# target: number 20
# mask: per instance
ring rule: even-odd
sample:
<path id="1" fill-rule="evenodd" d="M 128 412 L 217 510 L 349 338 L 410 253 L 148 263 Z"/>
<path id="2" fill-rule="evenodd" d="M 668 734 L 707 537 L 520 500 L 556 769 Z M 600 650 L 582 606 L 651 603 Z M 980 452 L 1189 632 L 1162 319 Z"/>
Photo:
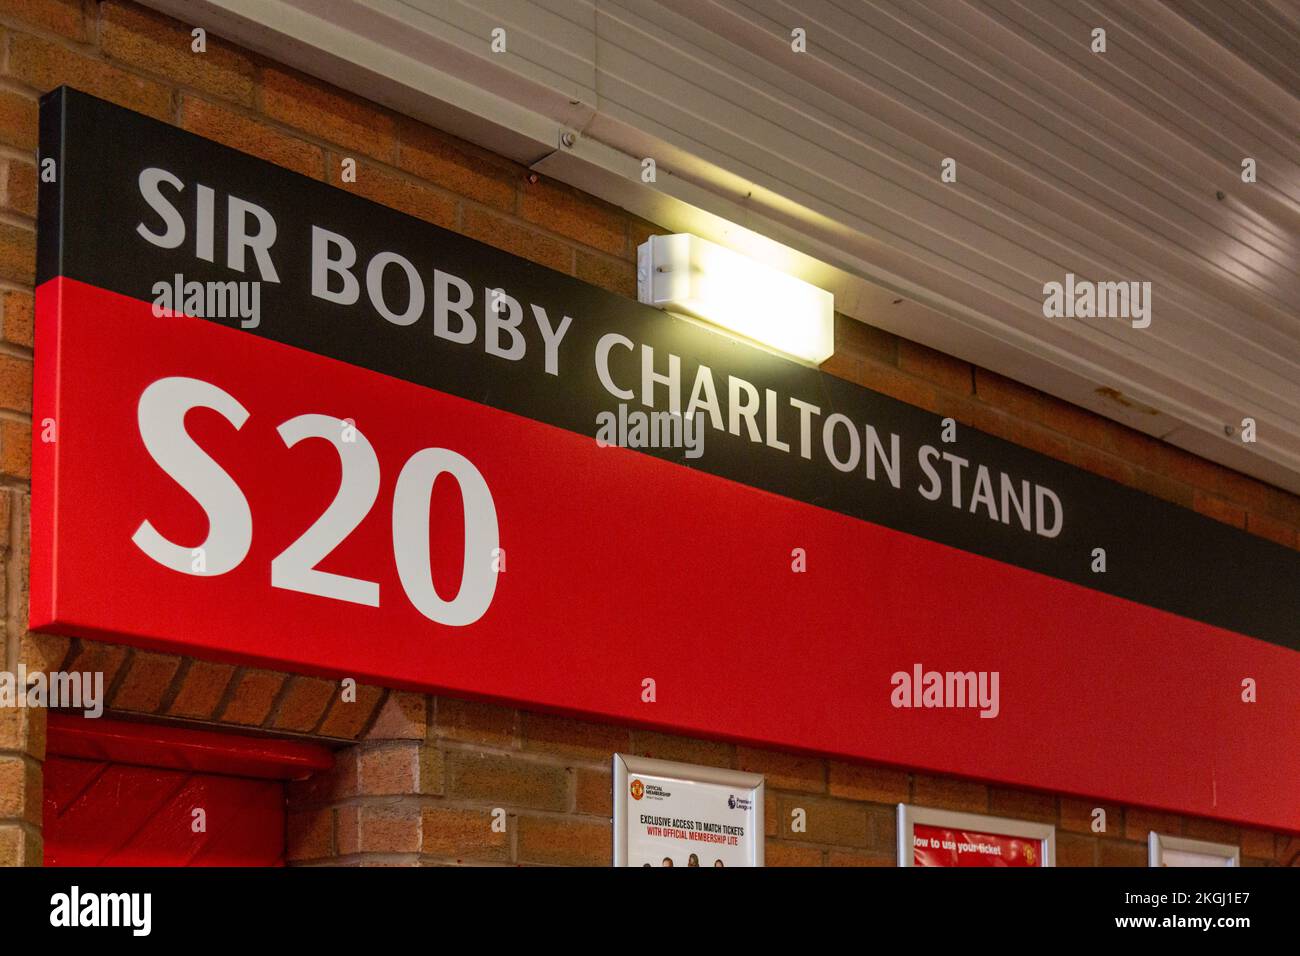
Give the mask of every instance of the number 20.
<path id="1" fill-rule="evenodd" d="M 392 540 L 399 579 L 409 600 L 424 617 L 444 625 L 461 626 L 476 622 L 492 603 L 497 573 L 490 559 L 498 549 L 499 531 L 494 501 L 484 477 L 468 459 L 446 448 L 426 448 L 411 456 L 400 471 L 393 496 Z M 200 571 L 192 563 L 192 549 L 167 541 L 146 518 L 131 540 L 154 561 L 180 573 L 211 577 L 229 572 L 241 563 L 251 547 L 252 517 L 247 499 L 232 477 L 193 441 L 183 426 L 186 413 L 193 408 L 211 408 L 240 430 L 250 414 L 235 398 L 215 385 L 194 378 L 170 377 L 153 382 L 141 394 L 137 413 L 140 435 L 153 460 L 202 507 L 210 524 L 207 538 L 199 547 L 205 559 Z M 271 586 L 369 606 L 379 606 L 379 583 L 321 571 L 316 568 L 363 520 L 378 497 L 381 470 L 373 447 L 358 430 L 353 441 L 343 441 L 339 420 L 320 414 L 303 414 L 281 423 L 277 431 L 288 448 L 309 437 L 329 440 L 339 456 L 342 472 L 339 490 L 328 508 L 302 535 L 271 562 Z M 432 486 L 443 472 L 453 477 L 460 488 L 464 514 L 464 555 L 461 585 L 454 599 L 445 602 L 432 585 L 428 529 Z"/>

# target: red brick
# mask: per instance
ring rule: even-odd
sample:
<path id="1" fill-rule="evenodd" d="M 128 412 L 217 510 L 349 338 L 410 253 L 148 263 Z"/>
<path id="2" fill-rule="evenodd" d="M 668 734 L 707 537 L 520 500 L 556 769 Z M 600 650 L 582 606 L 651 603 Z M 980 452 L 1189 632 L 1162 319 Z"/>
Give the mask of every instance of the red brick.
<path id="1" fill-rule="evenodd" d="M 383 697 L 383 690 L 372 685 L 358 684 L 355 688 L 355 700 L 345 700 L 342 685 L 335 695 L 330 709 L 324 721 L 316 731 L 320 736 L 348 739 L 354 739 L 362 732 Z"/>
<path id="2" fill-rule="evenodd" d="M 612 833 L 609 824 L 584 822 L 569 818 L 523 816 L 518 819 L 518 862 L 576 866 L 608 866 L 612 860 Z"/>
<path id="3" fill-rule="evenodd" d="M 160 708 L 162 700 L 181 664 L 180 657 L 144 651 L 135 651 L 128 665 L 128 669 L 112 700 L 112 707 L 117 710 L 153 713 Z"/>
<path id="4" fill-rule="evenodd" d="M 0 407 L 26 413 L 30 413 L 32 406 L 32 390 L 33 368 L 31 360 L 0 353 Z"/>
<path id="5" fill-rule="evenodd" d="M 768 839 L 765 845 L 765 867 L 819 867 L 823 865 L 823 850 L 819 849 L 795 845 L 778 840 Z"/>
<path id="6" fill-rule="evenodd" d="M 861 379 L 856 380 L 858 384 L 937 414 L 945 414 L 943 401 L 951 401 L 950 396 L 943 399 L 931 384 L 901 372 L 889 366 L 872 362 L 863 362 Z"/>
<path id="7" fill-rule="evenodd" d="M 335 751 L 333 766 L 327 771 L 315 774 L 304 780 L 290 781 L 286 788 L 288 806 L 294 808 L 305 808 L 358 796 L 360 792 L 358 776 L 358 758 L 361 747 L 354 746 Z"/>
<path id="8" fill-rule="evenodd" d="M 1128 841 L 1110 840 L 1097 840 L 1098 860 L 1097 865 L 1103 867 L 1144 867 L 1148 865 L 1149 853 L 1147 844 Z"/>
<path id="9" fill-rule="evenodd" d="M 168 709 L 168 713 L 178 716 L 197 718 L 212 717 L 235 671 L 235 666 L 194 660 L 181 678 L 180 689 Z"/>
<path id="10" fill-rule="evenodd" d="M 66 660 L 71 647 L 71 639 L 57 635 L 26 632 L 20 637 L 19 658 L 27 668 L 29 672 L 37 670 L 46 671 L 61 669 L 61 664 Z M 21 620 L 26 618 L 26 610 L 24 607 L 19 616 Z M 26 602 L 26 590 L 24 585 L 22 601 Z M 4 585 L 0 582 L 0 594 Z"/>
<path id="11" fill-rule="evenodd" d="M 121 61 L 132 69 L 159 75 L 170 84 L 196 88 L 219 98 L 253 106 L 256 68 L 250 58 L 207 33 L 205 53 L 193 52 L 192 26 L 152 12 L 137 5 L 110 0 L 100 5 L 99 39 L 101 50 L 111 59 Z"/>
<path id="12" fill-rule="evenodd" d="M 574 250 L 565 244 L 530 227 L 475 206 L 465 205 L 462 211 L 461 231 L 468 236 L 538 264 L 566 273 L 572 273 Z"/>
<path id="13" fill-rule="evenodd" d="M 1060 867 L 1092 867 L 1098 865 L 1099 849 L 1099 840 L 1072 833 L 1057 833 L 1055 843 L 1056 865 Z"/>
<path id="14" fill-rule="evenodd" d="M 471 801 L 554 811 L 567 810 L 569 805 L 569 773 L 564 768 L 522 759 L 512 756 L 453 750 L 445 755 L 447 791 L 450 796 Z"/>
<path id="15" fill-rule="evenodd" d="M 1135 468 L 1132 474 L 1133 483 L 1132 487 L 1184 508 L 1192 509 L 1194 500 L 1194 490 L 1188 485 L 1164 475 L 1141 468 Z"/>
<path id="16" fill-rule="evenodd" d="M 42 865 L 43 857 L 41 841 L 39 835 L 28 831 L 16 824 L 0 824 L 0 867 L 12 867 L 23 866 L 32 867 Z"/>
<path id="17" fill-rule="evenodd" d="M 3 163 L 3 208 L 21 215 L 34 218 L 36 214 L 37 202 L 37 186 L 36 169 L 34 165 L 6 158 Z"/>
<path id="18" fill-rule="evenodd" d="M 1254 535 L 1265 538 L 1292 549 L 1297 548 L 1297 528 L 1266 515 L 1255 512 L 1251 512 L 1246 515 L 1246 530 Z"/>
<path id="19" fill-rule="evenodd" d="M 839 846 L 866 847 L 873 845 L 873 834 L 866 806 L 857 803 L 808 796 L 784 795 L 779 798 L 781 833 L 783 837 L 802 842 L 828 844 Z M 804 810 L 805 831 L 797 832 L 792 829 L 796 809 Z"/>
<path id="20" fill-rule="evenodd" d="M 70 671 L 87 672 L 103 672 L 104 688 L 111 687 L 127 655 L 127 649 L 119 645 L 111 645 L 93 641 L 81 641 L 73 650 L 73 656 L 66 669 Z"/>
<path id="21" fill-rule="evenodd" d="M 1253 829 L 1243 829 L 1241 833 L 1241 850 L 1243 856 L 1260 858 L 1270 860 L 1275 859 L 1277 840 L 1275 833 Z"/>
<path id="22" fill-rule="evenodd" d="M 636 730 L 632 736 L 632 753 L 639 756 L 717 767 L 734 768 L 734 745 L 716 741 L 709 741 L 649 731 Z"/>
<path id="23" fill-rule="evenodd" d="M 900 369 L 905 372 L 933 382 L 948 390 L 964 395 L 973 394 L 973 371 L 969 364 L 925 346 L 899 338 L 897 362 Z"/>
<path id="24" fill-rule="evenodd" d="M 420 852 L 425 855 L 465 862 L 503 862 L 509 859 L 511 837 L 508 828 L 504 831 L 493 830 L 493 816 L 491 811 L 435 807 L 425 807 L 422 811 L 421 841 Z"/>
<path id="25" fill-rule="evenodd" d="M 989 812 L 995 815 L 1033 821 L 1055 823 L 1058 816 L 1056 797 L 1048 794 L 998 788 L 989 788 Z"/>
<path id="26" fill-rule="evenodd" d="M 34 281 L 35 267 L 35 234 L 31 229 L 0 223 L 0 277 L 23 285 L 31 286 Z"/>
<path id="27" fill-rule="evenodd" d="M 1188 838 L 1225 844 L 1240 847 L 1242 840 L 1242 832 L 1238 827 L 1220 821 L 1197 818 L 1186 818 L 1184 828 L 1183 835 Z"/>
<path id="28" fill-rule="evenodd" d="M 321 719 L 337 691 L 338 685 L 331 681 L 302 676 L 293 676 L 289 683 L 272 724 L 275 728 L 305 733 L 311 731 Z"/>
<path id="29" fill-rule="evenodd" d="M 916 805 L 969 812 L 987 813 L 989 800 L 988 789 L 985 785 L 956 779 L 917 774 L 914 779 L 913 788 L 913 801 Z"/>
<path id="30" fill-rule="evenodd" d="M 1221 499 L 1196 490 L 1192 506 L 1199 513 L 1220 522 L 1242 529 L 1246 527 L 1246 515 L 1244 510 Z"/>
<path id="31" fill-rule="evenodd" d="M 381 706 L 378 714 L 366 734 L 366 739 L 386 739 L 423 740 L 428 734 L 428 700 L 424 695 L 397 691 L 391 691 Z"/>
<path id="32" fill-rule="evenodd" d="M 910 774 L 906 771 L 862 764 L 854 764 L 833 760 L 829 764 L 829 793 L 833 796 L 854 800 L 890 804 L 906 802 L 910 799 Z"/>
<path id="33" fill-rule="evenodd" d="M 0 143 L 20 149 L 33 152 L 37 149 L 39 136 L 38 115 L 38 102 L 35 96 L 0 90 Z"/>
<path id="34" fill-rule="evenodd" d="M 1124 838 L 1124 820 L 1122 808 L 1116 805 L 1098 801 L 1061 797 L 1059 803 L 1059 826 L 1063 830 L 1115 839 Z M 1099 807 L 1105 811 L 1105 830 L 1094 833 L 1092 828 L 1093 820 L 1093 811 Z"/>
<path id="35" fill-rule="evenodd" d="M 826 793 L 826 763 L 821 758 L 739 746 L 736 752 L 736 767 L 741 771 L 764 774 L 768 788 L 819 793 Z"/>
<path id="36" fill-rule="evenodd" d="M 320 147 L 289 135 L 265 123 L 193 96 L 187 95 L 182 97 L 180 124 L 183 128 L 231 147 L 316 179 L 324 178 L 324 152 Z"/>
<path id="37" fill-rule="evenodd" d="M 350 856 L 360 853 L 360 823 L 361 807 L 357 805 L 337 807 L 334 812 L 334 825 L 335 829 L 334 842 L 334 848 L 338 856 Z"/>
<path id="38" fill-rule="evenodd" d="M 832 850 L 828 852 L 826 865 L 830 867 L 893 867 L 897 865 L 896 854 L 882 853 L 854 853 L 836 850 Z"/>
<path id="39" fill-rule="evenodd" d="M 167 120 L 172 116 L 172 93 L 166 86 L 98 59 L 87 56 L 43 38 L 16 33 L 9 36 L 10 46 L 7 73 L 43 94 L 64 84 L 158 119 Z"/>
<path id="40" fill-rule="evenodd" d="M 79 41 L 89 40 L 91 27 L 81 0 L 5 0 L 0 10 L 3 16 L 28 23 L 48 31 Z"/>
<path id="41" fill-rule="evenodd" d="M 295 129 L 362 154 L 389 162 L 397 160 L 396 122 L 393 114 L 367 101 L 295 71 L 272 66 L 263 70 L 261 81 L 261 108 L 265 115 Z"/>
<path id="42" fill-rule="evenodd" d="M 406 795 L 418 793 L 419 762 L 420 746 L 416 742 L 402 741 L 377 745 L 364 745 L 359 749 L 357 773 L 360 792 L 366 796 Z"/>
<path id="43" fill-rule="evenodd" d="M 612 813 L 612 773 L 580 768 L 576 770 L 575 789 L 575 812 L 581 814 L 610 817 Z"/>
<path id="44" fill-rule="evenodd" d="M 317 809 L 289 813 L 286 822 L 286 855 L 289 860 L 294 861 L 325 858 L 334 855 L 334 811 L 330 809 Z"/>
<path id="45" fill-rule="evenodd" d="M 0 421 L 0 475 L 20 479 L 29 480 L 31 476 L 31 426 L 24 423 L 5 419 Z"/>
<path id="46" fill-rule="evenodd" d="M 435 731 L 439 737 L 471 743 L 500 747 L 513 747 L 516 742 L 517 713 L 512 709 L 492 704 L 444 697 L 437 699 Z"/>
<path id="47" fill-rule="evenodd" d="M 35 826 L 40 826 L 42 818 L 42 782 L 41 765 L 33 759 L 16 755 L 0 757 L 0 819 L 6 818 L 22 820 Z"/>
<path id="48" fill-rule="evenodd" d="M 1132 465 L 1089 445 L 1078 442 L 1070 442 L 1067 462 L 1085 470 L 1128 486 L 1134 485 L 1136 481 L 1136 470 Z"/>
<path id="49" fill-rule="evenodd" d="M 668 234 L 663 227 L 635 218 L 631 218 L 628 223 L 629 241 L 628 249 L 625 254 L 632 262 L 636 261 L 638 248 L 646 242 L 652 236 Z"/>
<path id="50" fill-rule="evenodd" d="M 458 203 L 456 199 L 402 175 L 390 172 L 377 165 L 361 161 L 357 162 L 355 182 L 344 182 L 342 178 L 342 156 L 329 154 L 327 176 L 330 183 L 339 188 L 445 228 L 454 229 L 457 221 Z"/>
<path id="51" fill-rule="evenodd" d="M 239 674 L 233 695 L 224 708 L 220 716 L 221 721 L 246 725 L 260 725 L 265 721 L 278 694 L 286 679 L 285 674 L 249 668 Z"/>
<path id="52" fill-rule="evenodd" d="M 33 296 L 27 292 L 5 291 L 1 300 L 3 311 L 3 338 L 10 343 L 31 348 L 33 344 L 34 312 Z"/>
<path id="53" fill-rule="evenodd" d="M 835 354 L 846 358 L 872 361 L 886 365 L 897 366 L 901 339 L 894 334 L 841 314 L 835 314 L 834 321 Z"/>
<path id="54" fill-rule="evenodd" d="M 43 708 L 13 707 L 0 707 L 0 751 L 10 751 L 27 755 L 36 760 L 44 760 L 47 719 L 47 711 Z"/>
<path id="55" fill-rule="evenodd" d="M 576 250 L 575 271 L 576 277 L 583 281 L 630 299 L 637 299 L 636 266 L 631 262 L 581 250 Z"/>
<path id="56" fill-rule="evenodd" d="M 1130 808 L 1125 811 L 1124 832 L 1127 839 L 1145 842 L 1151 830 L 1163 835 L 1181 836 L 1183 832 L 1183 819 L 1177 815 L 1139 808 Z"/>
<path id="57" fill-rule="evenodd" d="M 522 169 L 408 118 L 400 117 L 398 121 L 399 150 L 398 165 L 403 169 L 433 184 L 486 205 L 508 212 L 514 211 L 516 185 L 523 173 Z"/>
<path id="58" fill-rule="evenodd" d="M 421 842 L 421 809 L 418 805 L 405 803 L 363 804 L 359 816 L 359 851 L 369 853 L 414 853 L 419 851 Z"/>
<path id="59" fill-rule="evenodd" d="M 614 207 L 586 196 L 567 186 L 541 178 L 535 184 L 524 180 L 520 188 L 519 201 L 519 215 L 525 220 L 584 244 L 614 255 L 623 255 L 627 246 L 626 215 Z"/>
<path id="60" fill-rule="evenodd" d="M 574 757 L 608 764 L 614 753 L 627 751 L 630 746 L 630 733 L 626 728 L 593 723 L 551 715 L 528 712 L 521 714 L 523 747 L 526 751 Z"/>

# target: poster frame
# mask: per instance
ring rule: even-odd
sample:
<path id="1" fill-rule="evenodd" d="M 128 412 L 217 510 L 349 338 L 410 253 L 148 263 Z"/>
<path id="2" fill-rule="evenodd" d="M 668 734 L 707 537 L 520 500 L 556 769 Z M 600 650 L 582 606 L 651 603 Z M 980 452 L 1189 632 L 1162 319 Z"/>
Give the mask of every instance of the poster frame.
<path id="1" fill-rule="evenodd" d="M 914 868 L 912 847 L 915 824 L 919 824 L 980 832 L 995 835 L 1038 840 L 1041 846 L 1040 867 L 1055 867 L 1055 825 L 1009 818 L 945 810 L 930 807 L 899 803 L 897 807 L 898 831 L 898 866 Z"/>
<path id="2" fill-rule="evenodd" d="M 1163 867 L 1163 859 L 1166 850 L 1194 853 L 1217 857 L 1228 860 L 1227 867 L 1240 867 L 1240 848 L 1234 845 L 1161 834 L 1153 830 L 1148 834 L 1148 867 Z"/>
<path id="3" fill-rule="evenodd" d="M 612 754 L 613 839 L 613 867 L 628 867 L 628 814 L 627 801 L 629 776 L 637 775 L 664 777 L 749 791 L 753 793 L 754 816 L 759 828 L 754 835 L 755 845 L 754 854 L 756 867 L 765 867 L 764 797 L 765 777 L 761 774 L 617 753 Z"/>

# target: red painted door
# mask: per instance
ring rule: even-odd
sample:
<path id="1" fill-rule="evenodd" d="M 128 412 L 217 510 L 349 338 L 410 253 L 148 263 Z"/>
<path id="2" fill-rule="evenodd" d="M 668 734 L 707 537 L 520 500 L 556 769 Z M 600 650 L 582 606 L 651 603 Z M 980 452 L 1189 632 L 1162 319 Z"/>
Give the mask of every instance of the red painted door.
<path id="1" fill-rule="evenodd" d="M 44 776 L 44 857 L 47 866 L 275 866 L 283 864 L 285 813 L 284 780 L 327 767 L 331 760 L 328 752 L 310 745 L 101 720 L 93 721 L 52 714 Z"/>

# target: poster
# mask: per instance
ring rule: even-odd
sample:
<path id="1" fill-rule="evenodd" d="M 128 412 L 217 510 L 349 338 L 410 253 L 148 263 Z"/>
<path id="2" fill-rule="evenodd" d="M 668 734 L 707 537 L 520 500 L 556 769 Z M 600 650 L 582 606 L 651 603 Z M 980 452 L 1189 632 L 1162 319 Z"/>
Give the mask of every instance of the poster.
<path id="1" fill-rule="evenodd" d="M 1148 838 L 1150 867 L 1240 867 L 1240 850 L 1237 846 L 1165 835 L 1150 831 Z"/>
<path id="2" fill-rule="evenodd" d="M 915 825 L 913 833 L 913 861 L 915 866 L 932 867 L 1036 867 L 1041 866 L 1041 841 L 966 830 L 957 830 L 927 825 Z"/>
<path id="3" fill-rule="evenodd" d="M 760 775 L 614 754 L 614 865 L 636 867 L 750 867 L 763 865 L 763 779 Z"/>
<path id="4" fill-rule="evenodd" d="M 1055 829 L 1053 825 L 900 804 L 898 808 L 898 860 L 900 866 L 966 868 L 990 867 L 1027 868 L 1054 866 Z"/>

